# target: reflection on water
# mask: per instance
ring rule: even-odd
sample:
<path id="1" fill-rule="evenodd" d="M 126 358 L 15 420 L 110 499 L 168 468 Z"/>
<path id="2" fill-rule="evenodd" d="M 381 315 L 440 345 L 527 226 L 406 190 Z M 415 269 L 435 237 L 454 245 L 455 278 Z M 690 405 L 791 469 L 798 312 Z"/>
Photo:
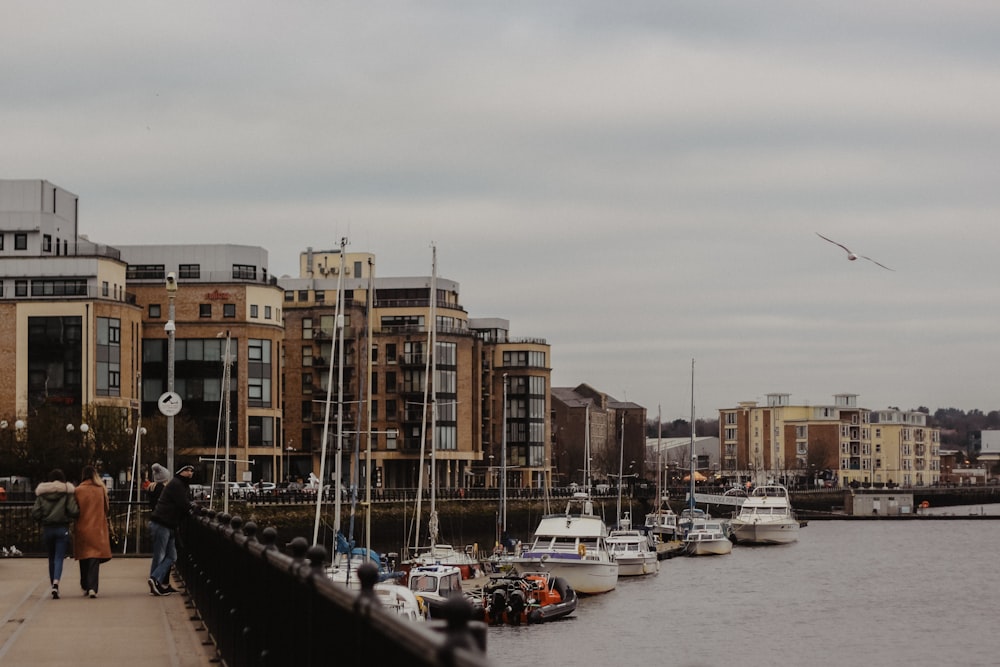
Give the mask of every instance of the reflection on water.
<path id="1" fill-rule="evenodd" d="M 542 626 L 489 628 L 488 653 L 494 664 L 599 666 L 616 667 L 623 663 L 694 666 L 891 665 L 1000 665 L 994 627 L 1000 584 L 996 584 L 996 558 L 1000 551 L 1000 521 L 958 519 L 951 521 L 813 521 L 800 532 L 799 542 L 785 546 L 736 547 L 729 556 L 668 559 L 658 575 L 620 579 L 618 589 L 608 594 L 582 598 L 573 617 Z M 1000 505 L 985 505 L 973 513 L 1000 514 Z M 959 515 L 971 513 L 963 508 L 946 508 Z"/>

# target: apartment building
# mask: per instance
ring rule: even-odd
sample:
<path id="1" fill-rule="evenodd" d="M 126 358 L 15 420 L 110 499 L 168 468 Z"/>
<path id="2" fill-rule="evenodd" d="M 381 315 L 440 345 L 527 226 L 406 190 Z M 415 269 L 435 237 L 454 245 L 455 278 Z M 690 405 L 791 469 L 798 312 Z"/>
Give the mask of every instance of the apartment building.
<path id="1" fill-rule="evenodd" d="M 266 249 L 238 244 L 100 245 L 78 233 L 78 196 L 45 181 L 0 181 L 0 349 L 12 372 L 0 376 L 0 441 L 32 431 L 42 440 L 37 410 L 59 406 L 59 437 L 94 443 L 116 438 L 120 458 L 103 461 L 124 477 L 131 468 L 134 426 L 157 428 L 163 423 L 159 402 L 171 386 L 184 406 L 173 421 L 175 459 L 202 465 L 206 478 L 252 481 L 339 474 L 346 484 L 364 484 L 361 472 L 370 462 L 375 486 L 412 488 L 431 479 L 440 488 L 500 485 L 503 469 L 508 487 L 540 487 L 550 481 L 550 347 L 543 338 L 511 338 L 509 321 L 499 318 L 470 318 L 460 300 L 459 283 L 435 276 L 375 278 L 375 255 L 334 250 L 301 252 L 298 278 L 271 276 Z M 78 429 L 97 409 L 112 410 L 115 432 Z M 155 457 L 166 435 L 150 433 L 144 452 Z"/>
<path id="2" fill-rule="evenodd" d="M 158 399 L 167 391 L 170 373 L 168 322 L 174 321 L 173 386 L 183 402 L 182 418 L 190 428 L 175 440 L 175 458 L 204 464 L 208 477 L 215 480 L 252 481 L 277 479 L 282 464 L 280 366 L 284 336 L 282 291 L 268 271 L 268 252 L 260 247 L 225 244 L 193 245 L 164 245 L 120 246 L 121 257 L 127 263 L 126 280 L 142 315 L 141 348 L 142 355 L 141 400 L 143 417 L 158 415 Z M 172 274 L 176 282 L 176 292 L 167 288 L 166 279 Z M 229 428 L 220 428 L 229 414 Z"/>
<path id="3" fill-rule="evenodd" d="M 99 448 L 126 437 L 138 393 L 137 376 L 140 366 L 141 310 L 126 289 L 126 264 L 116 249 L 92 242 L 78 233 L 78 196 L 43 180 L 4 180 L 0 182 L 0 358 L 8 371 L 0 375 L 0 416 L 5 426 L 17 426 L 17 438 L 23 443 L 33 433 L 36 445 L 55 439 L 74 438 L 80 454 L 66 465 L 82 463 L 88 456 L 83 449 Z"/>
<path id="4" fill-rule="evenodd" d="M 283 293 L 286 330 L 284 374 L 285 418 L 285 451 L 292 476 L 323 469 L 327 480 L 340 475 L 344 484 L 365 485 L 364 471 L 370 470 L 374 487 L 411 488 L 431 482 L 444 489 L 495 485 L 506 442 L 509 486 L 543 484 L 547 476 L 549 346 L 541 339 L 512 340 L 508 336 L 509 323 L 496 318 L 471 319 L 459 300 L 459 283 L 435 276 L 377 278 L 374 255 L 347 252 L 342 248 L 329 250 L 308 249 L 300 254 L 300 277 L 279 279 Z"/>
<path id="5" fill-rule="evenodd" d="M 772 480 L 791 485 L 808 485 L 820 483 L 869 486 L 934 484 L 939 476 L 938 445 L 939 430 L 926 426 L 926 414 L 896 410 L 874 411 L 858 406 L 857 394 L 836 394 L 832 404 L 822 405 L 792 404 L 788 393 L 767 394 L 765 406 L 750 401 L 719 411 L 723 474 L 736 480 Z"/>
<path id="6" fill-rule="evenodd" d="M 583 484 L 585 474 L 589 472 L 590 480 L 610 480 L 616 484 L 619 474 L 635 476 L 639 479 L 647 479 L 646 438 L 645 434 L 646 408 L 632 402 L 621 401 L 586 384 L 575 386 L 552 388 L 553 464 L 558 485 L 563 486 L 573 483 Z M 589 463 L 586 453 L 589 448 Z"/>

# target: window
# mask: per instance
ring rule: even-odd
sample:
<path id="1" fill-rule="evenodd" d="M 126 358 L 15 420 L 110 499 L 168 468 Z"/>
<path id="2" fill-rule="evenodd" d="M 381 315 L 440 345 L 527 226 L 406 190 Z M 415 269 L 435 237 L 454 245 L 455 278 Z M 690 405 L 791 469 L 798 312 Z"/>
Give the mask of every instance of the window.
<path id="1" fill-rule="evenodd" d="M 248 444 L 251 446 L 262 446 L 269 447 L 274 446 L 273 429 L 274 421 L 272 417 L 256 416 L 248 416 Z"/>
<path id="2" fill-rule="evenodd" d="M 236 305 L 234 304 L 228 303 L 223 305 L 223 318 L 236 318 Z"/>
<path id="3" fill-rule="evenodd" d="M 183 279 L 200 279 L 200 264 L 180 264 L 178 268 L 178 278 Z"/>
<path id="4" fill-rule="evenodd" d="M 272 319 L 272 307 L 268 305 L 264 305 L 264 319 L 268 320 Z"/>
<path id="5" fill-rule="evenodd" d="M 27 250 L 27 234 L 19 232 L 14 234 L 14 250 Z"/>
<path id="6" fill-rule="evenodd" d="M 52 248 L 52 236 L 46 233 L 43 237 L 43 241 L 42 248 L 43 252 L 51 252 Z"/>
<path id="7" fill-rule="evenodd" d="M 301 416 L 304 421 L 310 421 L 312 418 L 312 401 L 302 401 L 301 406 Z"/>
<path id="8" fill-rule="evenodd" d="M 4 240 L 5 236 L 4 234 L 0 234 L 0 250 L 3 250 L 4 248 Z"/>
<path id="9" fill-rule="evenodd" d="M 120 354 L 121 321 L 117 318 L 96 317 L 96 394 L 102 396 L 120 396 L 121 377 Z"/>
<path id="10" fill-rule="evenodd" d="M 394 372 L 387 372 L 385 375 L 385 393 L 396 393 L 397 389 L 397 374 Z"/>
<path id="11" fill-rule="evenodd" d="M 312 366 L 313 362 L 313 351 L 311 347 L 302 347 L 302 367 L 308 367 Z"/>
<path id="12" fill-rule="evenodd" d="M 318 303 L 325 303 L 325 291 L 321 290 L 315 290 L 315 301 Z"/>
<path id="13" fill-rule="evenodd" d="M 299 290 L 298 293 L 298 301 L 302 302 L 306 302 L 309 300 L 308 297 L 308 290 Z"/>
<path id="14" fill-rule="evenodd" d="M 396 363 L 397 357 L 397 347 L 395 343 L 387 343 L 386 346 L 386 362 L 392 364 Z"/>
<path id="15" fill-rule="evenodd" d="M 286 290 L 284 293 L 284 300 L 287 302 L 293 302 L 294 300 L 294 291 L 290 290 Z"/>
<path id="16" fill-rule="evenodd" d="M 232 275 L 233 279 L 252 280 L 256 280 L 256 266 L 250 265 L 234 264 L 232 268 Z"/>
<path id="17" fill-rule="evenodd" d="M 199 305 L 199 317 L 204 318 L 212 318 L 212 304 L 208 303 L 204 303 Z"/>
<path id="18" fill-rule="evenodd" d="M 254 304 L 251 304 L 250 309 L 250 317 L 253 318 L 258 318 L 258 305 Z"/>
<path id="19" fill-rule="evenodd" d="M 148 317 L 152 319 L 161 318 L 161 304 L 151 304 L 148 306 L 148 310 L 149 314 Z"/>
<path id="20" fill-rule="evenodd" d="M 108 281 L 102 281 L 102 296 L 105 297 L 109 296 L 109 285 Z"/>
<path id="21" fill-rule="evenodd" d="M 166 276 L 164 265 L 160 264 L 158 265 L 130 265 L 127 267 L 126 274 L 127 279 L 155 279 L 164 280 Z"/>
<path id="22" fill-rule="evenodd" d="M 311 340 L 313 337 L 313 329 L 312 318 L 302 318 L 302 331 L 301 336 L 303 340 Z"/>

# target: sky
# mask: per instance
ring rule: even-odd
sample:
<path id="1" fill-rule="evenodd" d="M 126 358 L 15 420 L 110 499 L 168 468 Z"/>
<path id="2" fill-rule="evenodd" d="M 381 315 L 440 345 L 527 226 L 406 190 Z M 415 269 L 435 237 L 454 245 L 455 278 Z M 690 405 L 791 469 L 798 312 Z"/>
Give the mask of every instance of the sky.
<path id="1" fill-rule="evenodd" d="M 952 0 L 847 3 L 655 1 L 204 1 L 139 2 L 6 0 L 0 27 L 0 179 L 45 179 L 79 196 L 80 231 L 101 244 L 234 243 L 266 247 L 272 275 L 296 275 L 299 253 L 310 247 L 375 253 L 379 277 L 430 275 L 434 246 L 439 277 L 457 281 L 469 316 L 507 318 L 511 337 L 543 338 L 551 345 L 553 386 L 588 384 L 665 420 L 718 417 L 718 410 L 785 392 L 793 404 L 830 405 L 836 393 L 856 394 L 861 407 L 996 409 L 1000 392 L 1000 186 L 1000 4 Z M 848 255 L 820 233 L 890 268 Z"/>

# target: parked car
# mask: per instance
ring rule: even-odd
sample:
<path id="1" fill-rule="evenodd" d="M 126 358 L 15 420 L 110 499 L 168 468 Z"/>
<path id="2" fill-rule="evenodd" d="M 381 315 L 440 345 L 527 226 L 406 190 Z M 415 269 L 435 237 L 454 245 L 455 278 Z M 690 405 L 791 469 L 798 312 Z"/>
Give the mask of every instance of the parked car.
<path id="1" fill-rule="evenodd" d="M 209 500 L 211 496 L 208 486 L 199 484 L 191 484 L 188 488 L 190 497 L 194 500 Z"/>
<path id="2" fill-rule="evenodd" d="M 244 498 L 249 494 L 254 492 L 254 487 L 248 482 L 216 482 L 215 486 L 215 490 L 217 494 L 228 493 L 230 498 Z"/>

